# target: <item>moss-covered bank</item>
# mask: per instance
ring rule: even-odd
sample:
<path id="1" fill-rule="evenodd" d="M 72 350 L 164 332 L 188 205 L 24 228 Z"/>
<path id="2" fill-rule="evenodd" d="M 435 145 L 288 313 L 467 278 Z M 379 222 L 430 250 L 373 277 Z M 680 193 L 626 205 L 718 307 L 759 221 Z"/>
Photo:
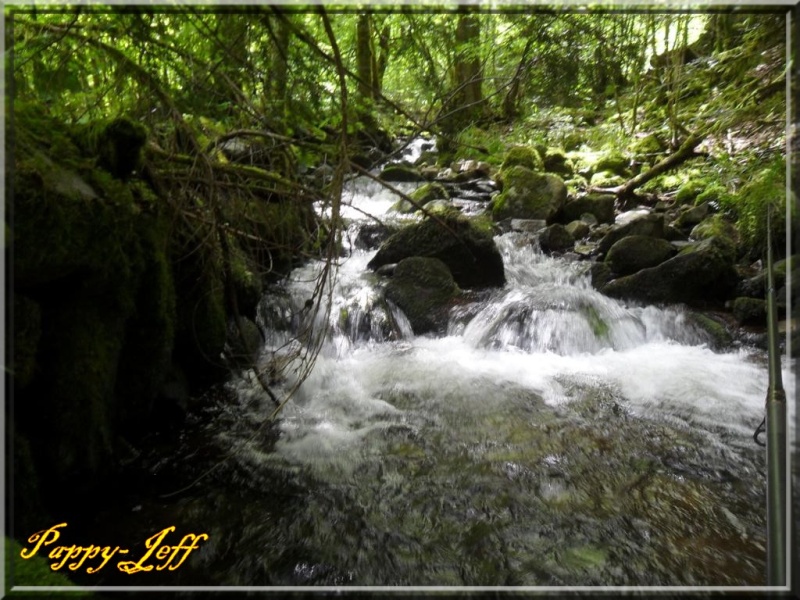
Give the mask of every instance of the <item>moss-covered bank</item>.
<path id="1" fill-rule="evenodd" d="M 23 538 L 47 524 L 47 512 L 67 487 L 76 494 L 90 490 L 136 456 L 135 446 L 142 435 L 182 415 L 188 395 L 222 377 L 226 373 L 222 356 L 233 305 L 245 314 L 253 311 L 261 290 L 258 248 L 244 248 L 232 235 L 222 240 L 218 228 L 199 219 L 191 224 L 178 218 L 174 199 L 156 193 L 153 186 L 137 177 L 146 131 L 120 118 L 94 127 L 72 128 L 48 118 L 40 107 L 18 105 L 8 117 L 13 129 L 6 146 L 12 158 L 7 194 L 8 234 L 13 274 L 12 331 L 9 342 L 13 383 L 14 536 Z M 289 252 L 304 241 L 304 217 L 287 209 L 258 239 L 272 241 Z M 188 381 L 183 394 L 164 393 L 166 381 Z M 231 228 L 252 231 L 252 219 L 240 224 L 231 221 Z M 274 257 L 288 264 L 286 256 Z"/>

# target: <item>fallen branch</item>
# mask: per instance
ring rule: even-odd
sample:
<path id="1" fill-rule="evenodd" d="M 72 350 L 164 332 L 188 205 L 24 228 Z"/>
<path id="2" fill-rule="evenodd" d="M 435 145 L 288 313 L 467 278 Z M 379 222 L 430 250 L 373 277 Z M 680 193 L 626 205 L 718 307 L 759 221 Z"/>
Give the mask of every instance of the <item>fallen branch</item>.
<path id="1" fill-rule="evenodd" d="M 692 134 L 674 153 L 666 157 L 657 163 L 650 169 L 634 177 L 625 183 L 615 187 L 607 188 L 590 187 L 588 191 L 615 194 L 619 199 L 624 199 L 634 195 L 635 190 L 662 174 L 693 158 L 706 156 L 706 153 L 699 153 L 694 150 L 704 139 L 704 135 L 698 134 Z"/>

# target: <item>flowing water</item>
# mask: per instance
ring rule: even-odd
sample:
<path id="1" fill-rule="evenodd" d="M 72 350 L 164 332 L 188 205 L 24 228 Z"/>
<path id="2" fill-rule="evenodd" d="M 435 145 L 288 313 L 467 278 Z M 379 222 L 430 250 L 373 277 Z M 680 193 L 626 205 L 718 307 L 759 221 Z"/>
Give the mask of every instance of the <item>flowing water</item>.
<path id="1" fill-rule="evenodd" d="M 765 582 L 765 460 L 751 437 L 763 414 L 768 377 L 763 352 L 746 348 L 717 353 L 683 309 L 624 305 L 592 290 L 583 264 L 545 256 L 524 235 L 513 233 L 495 238 L 503 254 L 508 282 L 503 289 L 478 294 L 452 311 L 445 336 L 415 337 L 401 311 L 381 300 L 379 278 L 365 269 L 374 251 L 353 248 L 342 258 L 333 288 L 330 314 L 311 315 L 308 305 L 321 265 L 312 263 L 295 271 L 282 296 L 265 297 L 259 316 L 266 338 L 262 361 L 274 360 L 306 318 L 328 333 L 311 374 L 283 410 L 275 428 L 263 427 L 274 407 L 249 372 L 230 382 L 237 402 L 219 405 L 203 426 L 208 443 L 229 459 L 173 508 L 187 523 L 202 523 L 211 540 L 193 563 L 217 585 L 541 586 L 554 585 L 756 585 Z M 351 188 L 349 200 L 362 211 L 382 215 L 395 199 L 371 182 L 359 181 Z M 789 398 L 793 398 L 792 370 L 785 364 L 784 380 Z M 363 213 L 346 209 L 345 216 L 363 220 Z"/>

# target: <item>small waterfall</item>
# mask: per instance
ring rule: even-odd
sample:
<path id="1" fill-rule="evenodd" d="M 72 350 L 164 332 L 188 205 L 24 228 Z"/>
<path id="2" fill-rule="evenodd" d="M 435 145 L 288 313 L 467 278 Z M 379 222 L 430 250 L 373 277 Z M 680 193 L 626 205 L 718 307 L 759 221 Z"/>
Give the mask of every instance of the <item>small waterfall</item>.
<path id="1" fill-rule="evenodd" d="M 326 337 L 312 372 L 280 414 L 278 442 L 268 447 L 243 426 L 232 428 L 219 421 L 218 444 L 234 452 L 230 471 L 259 489 L 264 501 L 230 499 L 232 516 L 211 515 L 230 536 L 237 555 L 248 556 L 245 581 L 222 575 L 224 583 L 286 585 L 752 585 L 764 580 L 764 459 L 750 438 L 763 413 L 767 374 L 763 354 L 750 349 L 716 353 L 682 308 L 627 305 L 593 290 L 583 264 L 545 255 L 524 235 L 513 233 L 495 238 L 505 261 L 507 284 L 452 309 L 446 336 L 414 336 L 402 311 L 382 298 L 383 279 L 365 269 L 375 252 L 350 245 L 322 298 L 331 297 L 330 310 L 309 308 L 322 265 L 314 262 L 296 270 L 279 293 L 270 293 L 260 307 L 259 323 L 265 331 L 265 361 L 298 349 L 294 336 L 310 323 Z M 354 240 L 367 212 L 385 221 L 394 198 L 374 182 L 358 178 L 349 186 L 344 213 L 353 223 L 346 239 Z M 226 410 L 226 418 L 257 426 L 273 408 L 247 375 L 230 383 L 243 402 Z M 794 397 L 791 364 L 783 370 L 788 397 Z M 237 530 L 241 510 L 258 516 Z M 285 488 L 291 503 L 276 502 Z"/>

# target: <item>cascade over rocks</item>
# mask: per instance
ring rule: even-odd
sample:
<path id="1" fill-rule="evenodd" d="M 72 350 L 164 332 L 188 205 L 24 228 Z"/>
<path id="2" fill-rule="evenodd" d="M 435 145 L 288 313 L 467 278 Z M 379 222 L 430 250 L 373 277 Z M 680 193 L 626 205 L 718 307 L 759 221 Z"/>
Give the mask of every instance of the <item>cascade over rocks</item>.
<path id="1" fill-rule="evenodd" d="M 711 238 L 695 244 L 691 244 L 680 251 L 678 255 L 654 267 L 643 269 L 633 274 L 615 279 L 602 287 L 602 292 L 610 297 L 636 300 L 649 303 L 685 303 L 691 306 L 703 307 L 708 304 L 725 300 L 736 284 L 737 276 L 734 266 L 734 249 L 726 242 L 719 238 Z"/>
<path id="2" fill-rule="evenodd" d="M 421 257 L 408 257 L 398 263 L 385 290 L 386 298 L 396 304 L 404 313 L 409 320 L 415 334 L 419 335 L 435 331 L 441 333 L 445 330 L 447 325 L 449 302 L 461 293 L 447 265 L 437 258 Z"/>
<path id="3" fill-rule="evenodd" d="M 491 231 L 482 229 L 461 214 L 445 213 L 437 217 L 446 227 L 434 220 L 428 219 L 408 226 L 392 235 L 383 243 L 375 256 L 368 264 L 368 268 L 375 270 L 386 264 L 397 263 L 406 258 L 417 256 L 438 258 L 448 266 L 457 284 L 463 288 L 479 288 L 505 285 L 505 277 L 502 257 L 494 242 Z"/>

